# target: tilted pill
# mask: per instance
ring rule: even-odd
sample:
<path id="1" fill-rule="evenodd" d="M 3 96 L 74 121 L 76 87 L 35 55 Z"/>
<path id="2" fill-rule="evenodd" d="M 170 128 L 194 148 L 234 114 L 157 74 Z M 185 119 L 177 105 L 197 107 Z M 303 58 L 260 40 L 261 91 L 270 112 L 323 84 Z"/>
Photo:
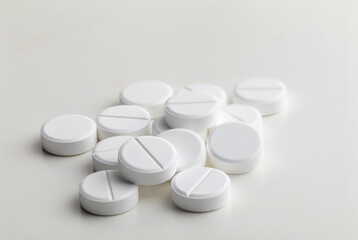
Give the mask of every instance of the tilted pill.
<path id="1" fill-rule="evenodd" d="M 105 171 L 101 171 L 91 174 L 84 178 L 79 187 L 80 203 L 85 210 L 91 213 L 99 215 L 116 215 L 128 211 L 136 205 L 138 201 L 138 186 L 132 183 L 128 182 L 121 178 L 116 170 L 109 170 Z"/>
<path id="2" fill-rule="evenodd" d="M 172 199 L 175 205 L 182 209 L 194 212 L 205 212 L 214 210 L 222 207 L 230 200 L 231 190 L 231 183 L 229 177 L 223 172 L 217 169 L 202 167 L 198 167 L 185 170 L 177 174 L 171 181 L 172 193 Z"/>

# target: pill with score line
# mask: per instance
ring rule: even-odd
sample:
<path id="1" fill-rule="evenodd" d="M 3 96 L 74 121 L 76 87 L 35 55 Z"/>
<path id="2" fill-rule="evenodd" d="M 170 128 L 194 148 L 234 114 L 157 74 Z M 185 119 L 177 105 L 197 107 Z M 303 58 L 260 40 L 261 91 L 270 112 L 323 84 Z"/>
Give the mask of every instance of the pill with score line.
<path id="1" fill-rule="evenodd" d="M 207 129 L 211 127 L 216 125 L 219 118 L 220 105 L 215 97 L 207 93 L 201 92 L 182 92 L 175 95 L 166 102 L 165 107 L 165 120 L 168 125 L 172 128 L 186 128 L 198 132 L 207 131 Z"/>
<path id="2" fill-rule="evenodd" d="M 104 110 L 98 115 L 96 119 L 98 130 L 98 136 L 100 140 L 110 137 L 123 135 L 132 136 L 148 135 L 150 131 L 150 114 L 143 108 L 138 106 L 126 105 L 120 105 L 116 106 L 110 107 Z"/>
<path id="3" fill-rule="evenodd" d="M 229 177 L 223 172 L 217 169 L 205 167 L 198 167 L 196 168 L 190 168 L 179 173 L 171 180 L 172 195 L 172 199 L 175 205 L 185 210 L 195 212 L 205 212 L 214 210 L 222 207 L 230 200 L 231 190 L 231 183 Z"/>
<path id="4" fill-rule="evenodd" d="M 129 140 L 120 148 L 118 156 L 118 168 L 120 175 L 129 181 L 141 185 L 156 185 L 168 181 L 175 174 L 177 167 L 177 153 L 175 147 L 168 141 L 162 138 L 151 136 L 141 136 Z"/>
<path id="5" fill-rule="evenodd" d="M 245 104 L 251 106 L 255 108 L 264 116 L 272 115 L 281 111 L 286 107 L 287 103 L 287 89 L 285 85 L 280 81 L 275 79 L 269 78 L 258 77 L 244 80 L 236 86 L 234 90 L 233 99 L 234 103 Z"/>
<path id="6" fill-rule="evenodd" d="M 98 215 L 116 215 L 127 211 L 134 207 L 138 202 L 139 197 L 138 186 L 123 179 L 120 176 L 116 170 L 109 170 L 105 171 L 101 171 L 93 173 L 84 178 L 79 187 L 80 204 L 82 208 L 91 213 Z"/>

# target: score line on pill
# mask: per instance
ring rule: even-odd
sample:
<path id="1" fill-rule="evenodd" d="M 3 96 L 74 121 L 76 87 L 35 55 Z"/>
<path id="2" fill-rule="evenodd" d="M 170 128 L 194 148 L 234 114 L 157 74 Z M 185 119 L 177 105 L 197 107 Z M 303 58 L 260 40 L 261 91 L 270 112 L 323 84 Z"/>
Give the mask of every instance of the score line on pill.
<path id="1" fill-rule="evenodd" d="M 96 118 L 98 130 L 98 136 L 100 140 L 110 137 L 124 135 L 133 136 L 148 135 L 150 128 L 150 114 L 143 108 L 138 106 L 126 105 L 121 105 L 117 106 L 110 107 L 102 111 Z"/>
<path id="2" fill-rule="evenodd" d="M 223 172 L 217 169 L 205 167 L 198 167 L 196 168 L 190 168 L 179 173 L 171 180 L 172 194 L 172 199 L 175 205 L 182 209 L 194 212 L 205 212 L 214 210 L 222 207 L 229 201 L 231 193 L 231 183 L 229 177 Z"/>
<path id="3" fill-rule="evenodd" d="M 234 90 L 233 99 L 234 103 L 245 104 L 251 106 L 255 108 L 264 116 L 271 115 L 279 112 L 285 108 L 287 104 L 287 88 L 282 82 L 275 79 L 269 78 L 257 77 L 244 80 L 236 86 Z"/>
<path id="4" fill-rule="evenodd" d="M 105 171 L 101 171 L 93 173 L 84 178 L 79 187 L 80 203 L 83 208 L 87 211 L 94 214 L 107 216 L 108 215 L 116 215 L 128 211 L 136 205 L 138 201 L 138 186 L 123 179 L 119 176 L 118 171 L 112 170 Z"/>

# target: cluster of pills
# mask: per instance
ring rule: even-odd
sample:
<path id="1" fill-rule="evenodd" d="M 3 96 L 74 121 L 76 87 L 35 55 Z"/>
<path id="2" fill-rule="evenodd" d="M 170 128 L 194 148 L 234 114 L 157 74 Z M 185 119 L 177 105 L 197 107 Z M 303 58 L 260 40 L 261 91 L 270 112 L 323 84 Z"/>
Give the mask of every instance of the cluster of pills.
<path id="1" fill-rule="evenodd" d="M 168 84 L 158 81 L 143 81 L 134 83 L 124 88 L 120 94 L 120 104 L 103 110 L 94 121 L 87 117 L 73 114 L 58 116 L 44 123 L 41 129 L 41 140 L 43 149 L 55 155 L 68 156 L 84 153 L 93 148 L 92 155 L 94 173 L 84 178 L 79 187 L 80 205 L 88 212 L 99 215 L 114 215 L 128 211 L 136 205 L 139 199 L 138 192 L 138 185 L 157 185 L 171 180 L 172 198 L 174 204 L 183 209 L 195 212 L 203 212 L 217 209 L 225 205 L 230 198 L 231 186 L 230 179 L 227 174 L 241 174 L 249 172 L 259 164 L 265 154 L 262 133 L 262 116 L 270 115 L 280 112 L 286 105 L 286 87 L 281 81 L 268 78 L 252 78 L 243 81 L 235 87 L 232 99 L 233 104 L 227 104 L 227 94 L 218 86 L 210 84 L 193 84 L 186 86 L 175 93 Z M 205 167 L 209 164 L 215 168 Z"/>

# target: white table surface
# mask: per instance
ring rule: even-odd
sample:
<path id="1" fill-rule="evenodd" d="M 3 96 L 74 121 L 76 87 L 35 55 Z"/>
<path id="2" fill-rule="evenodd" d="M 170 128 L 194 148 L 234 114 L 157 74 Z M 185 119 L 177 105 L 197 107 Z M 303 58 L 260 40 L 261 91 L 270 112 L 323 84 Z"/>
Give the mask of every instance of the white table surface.
<path id="1" fill-rule="evenodd" d="M 0 108 L 2 112 L 0 130 L 1 153 L 0 168 L 0 234 L 2 239 L 237 239 L 358 239 L 358 233 L 358 27 L 358 1 L 300 0 L 253 0 L 249 1 L 167 0 L 139 1 L 127 0 L 93 1 L 88 0 L 50 1 L 0 0 Z M 78 198 L 78 185 L 84 177 L 92 172 L 90 152 L 74 157 L 56 157 L 41 151 L 39 134 L 42 123 L 55 116 L 67 113 L 80 113 L 94 118 L 103 108 L 117 104 L 119 91 L 124 85 L 140 79 L 160 79 L 171 84 L 176 88 L 192 82 L 210 82 L 220 85 L 231 95 L 233 86 L 243 79 L 252 76 L 268 76 L 280 79 L 287 84 L 289 91 L 289 106 L 284 112 L 263 119 L 266 155 L 261 165 L 251 173 L 243 175 L 232 175 L 232 201 L 221 210 L 200 214 L 188 213 L 177 208 L 171 203 L 169 183 L 151 187 L 140 187 L 140 203 L 131 211 L 114 217 L 101 217 L 90 215 L 80 208 Z"/>

